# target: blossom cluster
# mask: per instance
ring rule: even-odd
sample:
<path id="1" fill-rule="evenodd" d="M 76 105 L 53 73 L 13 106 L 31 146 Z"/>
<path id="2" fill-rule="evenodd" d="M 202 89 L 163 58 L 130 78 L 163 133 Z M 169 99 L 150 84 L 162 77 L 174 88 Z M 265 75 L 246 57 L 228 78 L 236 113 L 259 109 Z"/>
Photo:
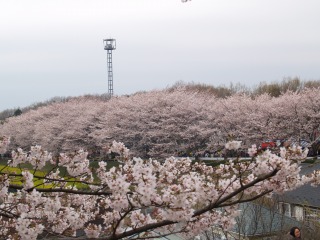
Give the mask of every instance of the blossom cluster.
<path id="1" fill-rule="evenodd" d="M 20 149 L 13 153 L 13 158 L 10 165 L 23 169 L 21 175 L 9 171 L 4 168 L 0 171 L 0 225 L 6 227 L 0 231 L 0 238 L 6 236 L 16 236 L 20 239 L 37 239 L 40 233 L 55 236 L 76 236 L 80 231 L 88 238 L 119 239 L 137 234 L 143 237 L 153 237 L 151 230 L 156 229 L 164 234 L 171 232 L 181 232 L 182 237 L 187 231 L 188 237 L 196 235 L 214 225 L 227 229 L 231 228 L 235 223 L 234 219 L 239 213 L 238 204 L 275 192 L 281 192 L 293 189 L 307 182 L 313 181 L 318 185 L 320 177 L 316 174 L 314 178 L 299 175 L 300 168 L 296 159 L 305 157 L 305 153 L 300 148 L 282 149 L 280 157 L 268 150 L 257 154 L 256 145 L 247 150 L 254 158 L 250 161 L 232 160 L 214 167 L 208 166 L 203 163 L 194 163 L 188 158 L 179 158 L 169 157 L 162 162 L 152 159 L 128 158 L 128 150 L 123 143 L 114 142 L 109 151 L 118 153 L 126 161 L 120 161 L 119 165 L 110 168 L 106 162 L 100 161 L 97 168 L 90 167 L 87 151 L 80 150 L 71 154 L 61 153 L 56 161 L 52 160 L 50 153 L 45 152 L 38 146 L 30 148 L 30 152 L 25 152 Z M 242 146 L 240 141 L 234 141 L 226 144 L 227 149 L 235 151 Z M 40 174 L 33 170 L 44 166 L 51 166 L 51 170 L 44 174 Z M 22 168 L 25 162 L 31 163 L 33 171 Z M 14 184 L 20 175 L 21 187 Z M 16 188 L 16 192 L 9 192 L 9 188 Z M 1 213 L 5 213 L 6 218 L 1 217 Z"/>
<path id="2" fill-rule="evenodd" d="M 73 154 L 69 154 L 61 153 L 60 156 L 60 160 L 58 164 L 60 166 L 65 166 L 70 176 L 79 176 L 86 173 L 90 173 L 89 165 L 89 161 L 87 158 L 88 153 L 82 149 L 78 151 L 77 151 Z"/>
<path id="3" fill-rule="evenodd" d="M 0 202 L 2 202 L 4 200 L 8 193 L 9 180 L 7 175 L 0 175 Z"/>
<path id="4" fill-rule="evenodd" d="M 26 152 L 24 151 L 20 148 L 17 149 L 17 151 L 13 151 L 11 152 L 12 160 L 9 165 L 15 167 L 18 165 L 22 163 L 30 163 L 33 167 L 37 167 L 39 169 L 43 168 L 46 164 L 47 162 L 54 163 L 52 156 L 52 154 L 48 152 L 43 150 L 41 146 L 37 145 L 35 146 L 31 146 L 30 152 Z"/>
<path id="5" fill-rule="evenodd" d="M 5 136 L 0 136 L 0 154 L 6 153 L 5 152 L 7 148 L 10 143 L 10 138 Z"/>
<path id="6" fill-rule="evenodd" d="M 225 148 L 229 150 L 237 150 L 239 149 L 241 145 L 241 141 L 230 141 L 225 144 Z"/>
<path id="7" fill-rule="evenodd" d="M 116 153 L 121 154 L 119 155 L 125 158 L 125 159 L 128 158 L 129 154 L 129 149 L 125 147 L 125 145 L 121 142 L 119 142 L 113 141 L 111 146 L 108 151 L 108 153 Z"/>

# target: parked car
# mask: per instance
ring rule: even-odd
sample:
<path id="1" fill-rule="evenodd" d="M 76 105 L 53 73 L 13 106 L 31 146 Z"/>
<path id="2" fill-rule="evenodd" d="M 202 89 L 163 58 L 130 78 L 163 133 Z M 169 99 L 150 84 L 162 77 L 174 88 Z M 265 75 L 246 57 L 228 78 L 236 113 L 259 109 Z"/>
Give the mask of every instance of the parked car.
<path id="1" fill-rule="evenodd" d="M 260 149 L 261 149 L 263 150 L 277 147 L 277 142 L 273 140 L 267 140 L 263 142 L 260 144 Z"/>

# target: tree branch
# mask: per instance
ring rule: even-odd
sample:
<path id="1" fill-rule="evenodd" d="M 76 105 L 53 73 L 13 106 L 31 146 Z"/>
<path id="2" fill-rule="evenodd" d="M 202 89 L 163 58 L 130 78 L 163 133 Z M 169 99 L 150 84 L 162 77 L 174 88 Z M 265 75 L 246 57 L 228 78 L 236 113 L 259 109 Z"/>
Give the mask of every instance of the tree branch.
<path id="1" fill-rule="evenodd" d="M 35 189 L 39 192 L 49 193 L 54 192 L 69 193 L 74 194 L 85 195 L 108 196 L 112 195 L 112 193 L 111 191 L 105 192 L 107 191 L 102 192 L 96 191 L 87 191 L 77 190 L 58 188 L 33 188 L 26 190 L 29 192 Z M 10 184 L 8 188 L 20 190 L 23 189 L 23 186 L 16 185 L 12 184 Z M 133 194 L 130 192 L 128 192 L 128 194 Z"/>
<path id="2" fill-rule="evenodd" d="M 275 175 L 278 171 L 276 168 L 275 170 L 274 170 L 268 174 L 264 175 L 263 177 L 259 177 L 251 182 L 245 185 L 244 185 L 238 189 L 226 196 L 211 204 L 210 204 L 206 207 L 195 212 L 193 216 L 198 216 L 202 214 L 215 208 L 220 207 L 222 203 L 226 202 L 238 194 L 260 182 L 265 180 Z"/>

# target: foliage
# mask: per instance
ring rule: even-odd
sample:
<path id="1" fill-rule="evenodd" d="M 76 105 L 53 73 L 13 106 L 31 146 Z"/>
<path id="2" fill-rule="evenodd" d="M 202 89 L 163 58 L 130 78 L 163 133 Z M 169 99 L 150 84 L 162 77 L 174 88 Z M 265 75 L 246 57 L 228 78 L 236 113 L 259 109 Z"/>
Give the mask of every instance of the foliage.
<path id="1" fill-rule="evenodd" d="M 289 91 L 296 92 L 300 92 L 306 89 L 319 88 L 320 86 L 320 81 L 302 81 L 298 78 L 296 77 L 294 78 L 287 78 L 283 79 L 283 81 L 279 83 L 278 82 L 268 83 L 263 82 L 259 84 L 256 88 L 253 89 L 252 94 L 255 95 L 259 95 L 267 93 L 268 94 L 274 97 L 277 97 L 282 96 L 280 95 Z"/>
<path id="2" fill-rule="evenodd" d="M 18 107 L 18 109 L 14 111 L 14 116 L 18 116 L 22 114 L 22 112 Z"/>

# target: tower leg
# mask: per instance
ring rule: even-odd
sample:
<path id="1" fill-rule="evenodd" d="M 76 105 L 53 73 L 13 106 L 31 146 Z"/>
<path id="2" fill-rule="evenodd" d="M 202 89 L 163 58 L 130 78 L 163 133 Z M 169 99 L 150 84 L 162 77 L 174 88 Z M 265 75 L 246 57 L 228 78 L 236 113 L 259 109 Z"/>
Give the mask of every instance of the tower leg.
<path id="1" fill-rule="evenodd" d="M 113 96 L 113 77 L 112 60 L 112 50 L 107 50 L 107 58 L 108 74 L 108 93 L 110 97 Z"/>

